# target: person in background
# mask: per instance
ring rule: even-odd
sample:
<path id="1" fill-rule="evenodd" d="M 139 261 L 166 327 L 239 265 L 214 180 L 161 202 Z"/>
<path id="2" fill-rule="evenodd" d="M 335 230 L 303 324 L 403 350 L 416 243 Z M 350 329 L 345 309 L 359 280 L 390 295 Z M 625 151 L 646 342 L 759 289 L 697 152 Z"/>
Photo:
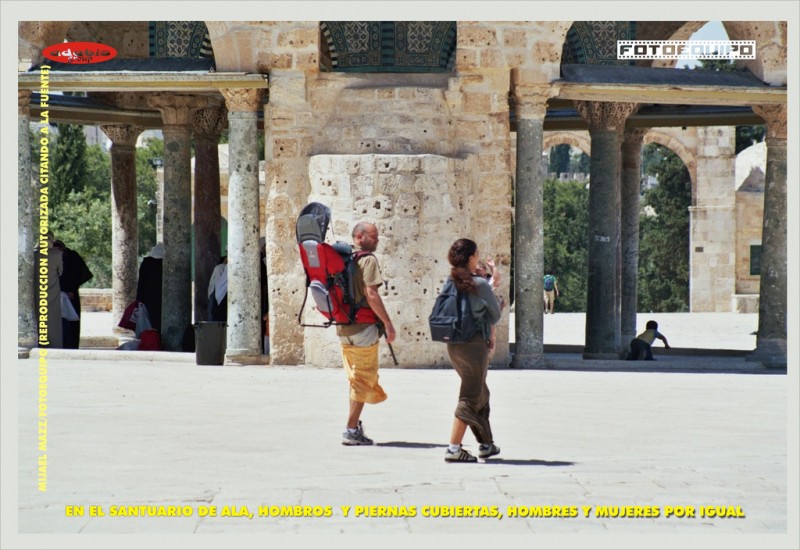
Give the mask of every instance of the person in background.
<path id="1" fill-rule="evenodd" d="M 63 263 L 63 270 L 59 279 L 61 292 L 66 292 L 70 302 L 80 317 L 81 311 L 81 305 L 79 287 L 92 279 L 93 275 L 80 254 L 76 251 L 69 248 L 60 240 L 55 240 L 52 246 L 62 251 Z M 69 349 L 78 349 L 80 342 L 81 320 L 73 321 L 62 318 L 63 347 Z"/>
<path id="2" fill-rule="evenodd" d="M 136 296 L 136 300 L 144 303 L 148 312 L 152 328 L 160 332 L 161 328 L 162 300 L 162 282 L 164 247 L 163 243 L 157 243 L 142 261 L 139 270 Z"/>
<path id="3" fill-rule="evenodd" d="M 37 246 L 34 252 L 34 267 L 36 276 L 33 282 L 34 286 L 34 303 L 35 319 L 40 319 L 42 309 L 39 305 L 40 269 L 40 260 L 46 257 L 48 266 L 47 302 L 46 343 L 40 342 L 39 347 L 56 348 L 63 348 L 60 277 L 63 271 L 63 252 L 59 249 L 54 247 L 54 237 L 52 232 L 48 231 L 46 235 L 47 243 L 47 254 L 42 254 Z"/>
<path id="4" fill-rule="evenodd" d="M 666 349 L 670 348 L 666 337 L 658 331 L 658 325 L 656 321 L 651 320 L 646 323 L 646 330 L 631 341 L 630 345 L 630 349 L 627 360 L 655 360 L 652 353 L 652 344 L 656 338 L 662 340 Z"/>
<path id="5" fill-rule="evenodd" d="M 502 295 L 498 293 L 501 277 L 500 272 L 491 256 L 487 256 L 485 260 L 479 262 L 474 274 L 486 278 L 494 291 L 501 306 L 501 308 L 505 306 L 505 301 Z"/>
<path id="6" fill-rule="evenodd" d="M 268 276 L 266 250 L 266 241 L 265 237 L 260 237 L 260 284 L 261 312 L 261 332 L 263 336 L 263 340 L 262 353 L 266 355 L 270 354 L 269 306 L 269 299 Z"/>
<path id="7" fill-rule="evenodd" d="M 544 294 L 544 313 L 547 314 L 549 309 L 550 314 L 554 313 L 555 298 L 560 295 L 557 283 L 557 278 L 552 269 L 547 269 L 543 282 Z"/>
<path id="8" fill-rule="evenodd" d="M 208 317 L 210 321 L 223 322 L 227 322 L 227 302 L 228 280 L 227 272 L 228 265 L 227 260 L 227 256 L 221 256 L 219 263 L 215 267 L 209 280 L 208 295 Z"/>

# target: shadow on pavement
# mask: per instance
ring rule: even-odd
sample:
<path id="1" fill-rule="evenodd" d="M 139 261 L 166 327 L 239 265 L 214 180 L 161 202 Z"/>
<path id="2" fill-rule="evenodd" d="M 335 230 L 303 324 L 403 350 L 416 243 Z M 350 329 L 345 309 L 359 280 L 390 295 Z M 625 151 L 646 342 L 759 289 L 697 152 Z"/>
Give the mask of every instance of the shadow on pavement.
<path id="1" fill-rule="evenodd" d="M 426 449 L 435 448 L 445 448 L 449 445 L 443 444 L 420 443 L 414 442 L 393 441 L 391 442 L 376 443 L 375 446 L 388 447 L 411 448 L 422 448 Z"/>
<path id="2" fill-rule="evenodd" d="M 525 466 L 571 466 L 575 464 L 574 462 L 564 461 L 550 461 L 534 459 L 526 460 L 496 458 L 491 458 L 485 461 L 486 464 L 512 465 Z"/>

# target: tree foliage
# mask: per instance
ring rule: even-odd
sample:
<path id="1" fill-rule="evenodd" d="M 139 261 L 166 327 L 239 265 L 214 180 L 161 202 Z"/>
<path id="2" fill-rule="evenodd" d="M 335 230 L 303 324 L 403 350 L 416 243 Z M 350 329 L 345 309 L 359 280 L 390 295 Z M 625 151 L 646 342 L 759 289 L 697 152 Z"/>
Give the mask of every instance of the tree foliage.
<path id="1" fill-rule="evenodd" d="M 64 242 L 67 246 L 80 254 L 93 274 L 93 279 L 83 286 L 97 288 L 110 288 L 112 279 L 111 260 L 112 237 L 110 200 L 108 196 L 102 197 L 94 196 L 91 190 L 87 189 L 79 192 L 71 191 L 64 202 L 58 204 L 58 217 L 51 220 L 51 226 L 56 237 Z"/>
<path id="2" fill-rule="evenodd" d="M 569 171 L 575 173 L 581 173 L 590 174 L 590 158 L 587 154 L 582 151 L 578 150 L 578 152 L 571 156 L 569 167 Z"/>
<path id="3" fill-rule="evenodd" d="M 81 193 L 87 184 L 87 162 L 86 153 L 87 145 L 82 126 L 70 124 L 56 124 L 58 132 L 55 145 L 52 149 L 51 163 L 50 194 L 51 205 L 55 211 L 57 206 L 62 204 L 72 192 Z"/>
<path id="4" fill-rule="evenodd" d="M 87 168 L 84 189 L 96 197 L 110 197 L 111 165 L 109 155 L 100 145 L 87 146 L 86 153 L 86 164 Z"/>
<path id="5" fill-rule="evenodd" d="M 694 70 L 717 71 L 726 72 L 736 72 L 737 68 L 734 62 L 729 59 L 699 59 L 699 64 L 692 69 Z"/>
<path id="6" fill-rule="evenodd" d="M 156 227 L 158 181 L 156 175 L 156 171 L 151 163 L 154 158 L 163 158 L 163 140 L 150 138 L 146 141 L 144 147 L 137 149 L 136 160 L 137 190 L 138 233 L 139 243 L 138 252 L 140 256 L 144 256 L 156 243 L 157 232 Z"/>
<path id="7" fill-rule="evenodd" d="M 561 173 L 569 171 L 570 163 L 570 145 L 565 144 L 554 145 L 550 150 L 549 159 L 549 166 L 548 171 L 557 175 Z"/>
<path id="8" fill-rule="evenodd" d="M 757 143 L 765 140 L 766 128 L 764 125 L 753 125 L 751 126 L 736 126 L 736 132 L 735 153 L 738 154 L 745 149 Z"/>
<path id="9" fill-rule="evenodd" d="M 678 156 L 660 145 L 649 144 L 656 151 L 647 153 L 660 160 L 649 165 L 646 173 L 653 175 L 658 179 L 658 185 L 646 191 L 643 197 L 640 226 L 638 288 L 638 310 L 650 312 L 677 312 L 688 311 L 689 301 L 689 213 L 688 209 L 691 204 L 691 183 L 688 170 Z"/>
<path id="10" fill-rule="evenodd" d="M 556 310 L 564 312 L 585 312 L 587 285 L 588 189 L 584 182 L 549 180 L 544 182 L 544 269 L 552 269 L 557 276 L 560 295 L 556 303 Z"/>
<path id="11" fill-rule="evenodd" d="M 110 155 L 98 145 L 87 146 L 82 128 L 76 125 L 59 125 L 59 132 L 53 149 L 59 151 L 59 157 L 53 157 L 51 164 L 53 172 L 60 171 L 60 178 L 52 178 L 50 188 L 51 227 L 56 237 L 81 254 L 95 277 L 84 286 L 96 288 L 108 288 L 112 286 L 112 237 L 111 166 Z M 136 149 L 137 204 L 138 214 L 139 255 L 144 255 L 156 243 L 156 210 L 158 185 L 155 170 L 150 162 L 151 158 L 163 158 L 163 140 L 150 139 L 144 148 Z M 84 167 L 74 174 L 61 164 L 62 160 L 69 167 Z"/>

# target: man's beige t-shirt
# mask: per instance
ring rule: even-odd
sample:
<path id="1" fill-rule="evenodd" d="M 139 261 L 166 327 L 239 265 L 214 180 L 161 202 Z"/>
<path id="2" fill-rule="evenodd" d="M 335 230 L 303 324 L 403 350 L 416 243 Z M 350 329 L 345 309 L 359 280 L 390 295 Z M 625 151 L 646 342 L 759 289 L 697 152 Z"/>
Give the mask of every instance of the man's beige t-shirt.
<path id="1" fill-rule="evenodd" d="M 356 303 L 360 303 L 363 299 L 365 307 L 369 307 L 365 299 L 366 292 L 365 290 L 367 286 L 378 286 L 384 284 L 377 259 L 373 254 L 367 254 L 359 258 L 357 263 L 355 293 L 355 297 Z M 342 336 L 351 336 L 363 330 L 371 324 L 357 323 L 350 325 L 337 325 L 337 335 Z"/>

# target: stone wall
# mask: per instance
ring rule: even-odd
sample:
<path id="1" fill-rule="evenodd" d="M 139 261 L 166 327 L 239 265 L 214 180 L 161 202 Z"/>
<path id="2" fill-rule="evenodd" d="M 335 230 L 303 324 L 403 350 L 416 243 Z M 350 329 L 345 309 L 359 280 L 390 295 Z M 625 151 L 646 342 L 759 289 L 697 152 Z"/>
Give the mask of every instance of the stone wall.
<path id="1" fill-rule="evenodd" d="M 145 59 L 149 57 L 149 21 L 78 21 L 71 26 L 65 38 L 69 41 L 78 41 L 97 42 L 114 47 L 117 51 L 117 58 L 122 59 Z"/>
<path id="2" fill-rule="evenodd" d="M 113 293 L 112 289 L 103 289 L 81 288 L 79 292 L 81 300 L 81 311 L 112 311 L 112 303 Z"/>
<path id="3" fill-rule="evenodd" d="M 401 367 L 443 366 L 449 364 L 445 345 L 430 341 L 427 317 L 450 269 L 446 256 L 452 242 L 461 237 L 472 237 L 486 253 L 486 227 L 479 215 L 480 187 L 475 157 L 460 159 L 435 155 L 320 155 L 310 158 L 309 171 L 312 191 L 307 200 L 320 202 L 331 207 L 333 220 L 329 239 L 349 242 L 352 229 L 360 219 L 376 222 L 380 235 L 380 244 L 376 252 L 386 284 L 380 293 L 397 331 L 397 339 L 393 347 Z M 339 366 L 341 362 L 339 345 L 333 329 L 305 328 L 305 363 L 314 366 Z M 499 364 L 508 363 L 507 316 L 499 328 L 498 350 L 493 360 Z M 306 306 L 304 323 L 318 323 L 323 320 L 311 303 Z M 392 364 L 388 348 L 381 345 L 381 365 Z"/>
<path id="4" fill-rule="evenodd" d="M 511 150 L 508 112 L 509 70 L 499 68 L 490 53 L 500 49 L 471 43 L 459 34 L 458 52 L 474 51 L 479 57 L 459 74 L 353 74 L 295 70 L 299 67 L 270 70 L 270 102 L 265 105 L 266 213 L 267 254 L 270 271 L 270 303 L 283 306 L 270 308 L 272 364 L 338 364 L 338 352 L 320 359 L 305 356 L 320 336 L 318 331 L 307 335 L 296 322 L 306 286 L 297 250 L 294 225 L 300 209 L 320 191 L 321 179 L 313 184 L 309 175 L 312 158 L 334 155 L 361 157 L 377 156 L 440 157 L 453 164 L 449 177 L 466 177 L 473 192 L 463 194 L 455 208 L 462 212 L 453 223 L 461 224 L 456 232 L 444 226 L 423 226 L 432 204 L 418 191 L 390 196 L 395 217 L 405 210 L 424 234 L 439 234 L 448 247 L 459 236 L 474 237 L 484 253 L 494 255 L 504 274 L 509 274 L 511 231 Z M 397 246 L 401 257 L 386 257 L 383 267 L 388 279 L 402 273 L 415 254 L 404 251 L 407 224 L 387 219 L 385 211 L 371 208 L 377 200 L 365 191 L 355 202 L 334 205 L 334 231 L 341 240 L 350 240 L 349 233 L 356 218 L 375 216 L 384 237 L 381 246 Z M 412 322 L 404 317 L 396 348 L 403 348 L 403 364 L 434 364 L 439 360 L 427 352 L 415 359 L 410 344 L 427 332 L 427 319 L 432 300 L 425 307 L 415 306 Z M 389 177 L 398 188 L 407 185 L 406 178 L 425 177 L 429 166 L 392 168 L 393 172 L 362 172 L 360 178 Z M 417 281 L 396 289 L 399 301 L 436 290 L 428 274 L 428 282 Z M 507 320 L 498 335 L 497 363 L 508 362 Z M 341 181 L 344 173 L 330 174 L 332 185 L 360 185 Z M 463 235 L 463 229 L 474 222 L 476 235 Z M 301 59 L 309 44 L 299 44 L 296 59 Z M 503 294 L 508 297 L 508 277 L 504 280 Z M 446 260 L 446 250 L 438 255 L 439 263 Z M 287 41 L 281 50 L 287 53 L 291 48 Z M 473 30 L 489 23 L 468 25 Z M 335 342 L 331 333 L 323 337 Z"/>
<path id="5" fill-rule="evenodd" d="M 731 312 L 731 297 L 735 291 L 735 245 L 736 235 L 734 162 L 735 156 L 735 129 L 731 127 L 705 127 L 697 129 L 697 168 L 696 203 L 690 210 L 690 312 Z"/>
<path id="6" fill-rule="evenodd" d="M 734 311 L 757 312 L 757 300 L 760 289 L 760 275 L 750 275 L 750 246 L 762 244 L 762 235 L 766 162 L 766 142 L 760 142 L 749 147 L 737 155 L 735 165 L 737 234 L 736 239 L 736 295 L 754 295 L 747 305 L 742 305 L 743 298 L 736 298 Z M 755 299 L 755 308 L 752 304 Z"/>

